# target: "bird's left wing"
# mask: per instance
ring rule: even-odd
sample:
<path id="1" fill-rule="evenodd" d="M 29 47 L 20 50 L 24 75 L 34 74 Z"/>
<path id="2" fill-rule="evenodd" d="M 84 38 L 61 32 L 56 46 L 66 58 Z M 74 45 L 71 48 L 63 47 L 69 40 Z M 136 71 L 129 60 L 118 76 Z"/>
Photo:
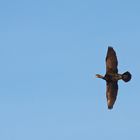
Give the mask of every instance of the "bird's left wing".
<path id="1" fill-rule="evenodd" d="M 112 109 L 117 97 L 118 89 L 118 83 L 116 82 L 107 82 L 106 85 L 107 83 L 106 88 L 106 93 L 108 108 L 111 109 Z"/>

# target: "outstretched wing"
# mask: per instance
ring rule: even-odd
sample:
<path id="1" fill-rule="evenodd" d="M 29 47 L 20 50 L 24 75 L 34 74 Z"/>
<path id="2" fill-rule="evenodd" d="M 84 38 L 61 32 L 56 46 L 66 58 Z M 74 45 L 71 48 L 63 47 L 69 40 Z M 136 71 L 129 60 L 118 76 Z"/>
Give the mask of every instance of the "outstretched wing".
<path id="1" fill-rule="evenodd" d="M 106 88 L 106 92 L 107 104 L 109 109 L 112 109 L 117 97 L 118 89 L 118 83 L 116 82 L 107 82 Z"/>
<path id="2" fill-rule="evenodd" d="M 112 47 L 108 47 L 108 49 L 106 59 L 106 73 L 118 73 L 118 68 L 117 70 L 118 62 L 117 58 L 116 53 Z"/>

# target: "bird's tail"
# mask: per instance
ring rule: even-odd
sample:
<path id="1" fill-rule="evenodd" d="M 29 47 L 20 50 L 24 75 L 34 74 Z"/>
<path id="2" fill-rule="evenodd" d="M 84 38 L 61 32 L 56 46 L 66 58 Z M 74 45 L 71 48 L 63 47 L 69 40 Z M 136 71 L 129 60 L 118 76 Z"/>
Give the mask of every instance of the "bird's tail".
<path id="1" fill-rule="evenodd" d="M 122 79 L 125 83 L 126 82 L 130 81 L 132 76 L 131 77 L 131 73 L 127 71 L 128 72 L 123 73 L 122 75 Z"/>

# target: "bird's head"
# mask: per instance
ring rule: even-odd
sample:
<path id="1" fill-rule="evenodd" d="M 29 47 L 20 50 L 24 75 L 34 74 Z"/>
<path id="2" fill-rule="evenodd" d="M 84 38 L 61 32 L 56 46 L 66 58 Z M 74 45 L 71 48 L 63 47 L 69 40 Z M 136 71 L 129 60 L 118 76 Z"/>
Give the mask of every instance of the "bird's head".
<path id="1" fill-rule="evenodd" d="M 96 74 L 96 78 L 102 78 L 103 79 L 105 77 L 99 74 Z"/>

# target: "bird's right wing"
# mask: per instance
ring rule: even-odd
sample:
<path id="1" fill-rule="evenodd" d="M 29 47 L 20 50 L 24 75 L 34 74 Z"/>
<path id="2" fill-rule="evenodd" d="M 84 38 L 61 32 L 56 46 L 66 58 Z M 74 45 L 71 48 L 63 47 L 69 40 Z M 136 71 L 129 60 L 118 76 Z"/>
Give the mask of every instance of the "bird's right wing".
<path id="1" fill-rule="evenodd" d="M 118 73 L 118 72 L 117 65 L 118 67 L 118 62 L 117 58 L 116 53 L 112 47 L 108 47 L 108 49 L 106 57 L 106 73 Z"/>
<path id="2" fill-rule="evenodd" d="M 118 83 L 116 82 L 106 82 L 107 86 L 106 84 L 106 95 L 108 107 L 110 109 L 112 109 L 117 97 L 118 89 Z"/>

